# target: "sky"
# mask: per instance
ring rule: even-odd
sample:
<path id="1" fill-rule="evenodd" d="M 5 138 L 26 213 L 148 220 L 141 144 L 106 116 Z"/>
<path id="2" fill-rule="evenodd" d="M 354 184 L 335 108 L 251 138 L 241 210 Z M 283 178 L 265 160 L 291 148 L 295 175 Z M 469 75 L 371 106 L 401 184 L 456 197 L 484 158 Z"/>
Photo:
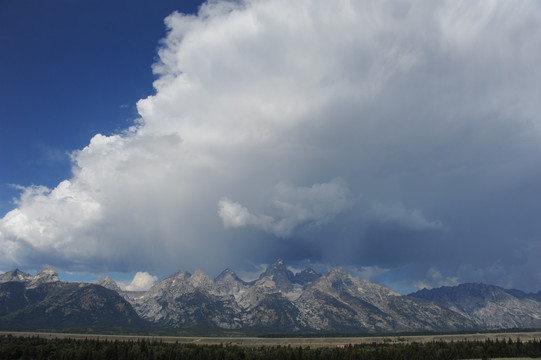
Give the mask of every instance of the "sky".
<path id="1" fill-rule="evenodd" d="M 132 288 L 144 287 L 177 271 L 201 269 L 212 277 L 228 267 L 248 276 L 280 258 L 296 270 L 309 266 L 322 273 L 341 265 L 353 275 L 387 285 L 401 293 L 464 282 L 481 282 L 533 292 L 541 291 L 541 100 L 541 4 L 535 0 L 503 1 L 409 0 L 389 1 L 264 0 L 189 2 L 161 1 L 74 1 L 1 0 L 0 5 L 0 225 L 0 272 L 17 268 L 31 272 L 50 264 L 68 278 L 93 278 L 108 274 Z"/>

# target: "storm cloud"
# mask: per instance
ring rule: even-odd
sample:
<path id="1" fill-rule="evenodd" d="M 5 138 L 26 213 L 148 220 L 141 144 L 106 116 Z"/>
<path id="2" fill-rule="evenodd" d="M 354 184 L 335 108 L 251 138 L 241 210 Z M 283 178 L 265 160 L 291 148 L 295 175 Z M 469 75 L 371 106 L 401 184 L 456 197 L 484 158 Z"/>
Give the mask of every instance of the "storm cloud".
<path id="1" fill-rule="evenodd" d="M 167 36 L 162 40 L 154 68 L 156 93 L 136 103 L 140 116 L 130 128 L 111 136 L 96 134 L 85 148 L 72 152 L 73 176 L 52 189 L 39 186 L 24 188 L 15 208 L 0 220 L 0 261 L 4 267 L 33 267 L 46 263 L 72 271 L 141 271 L 166 274 L 181 269 L 203 269 L 212 275 L 228 266 L 240 270 L 281 258 L 292 265 L 349 266 L 380 281 L 407 289 L 423 283 L 434 286 L 465 281 L 482 281 L 534 291 L 541 290 L 541 200 L 541 5 L 536 1 L 402 1 L 249 0 L 237 2 L 209 1 L 194 15 L 172 14 L 166 18 Z"/>

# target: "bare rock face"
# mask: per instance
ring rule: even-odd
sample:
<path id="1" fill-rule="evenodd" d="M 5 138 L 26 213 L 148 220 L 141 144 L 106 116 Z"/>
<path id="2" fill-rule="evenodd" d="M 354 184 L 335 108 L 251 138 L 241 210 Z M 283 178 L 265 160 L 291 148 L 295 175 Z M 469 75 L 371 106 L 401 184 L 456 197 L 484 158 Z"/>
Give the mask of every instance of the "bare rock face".
<path id="1" fill-rule="evenodd" d="M 249 287 L 249 283 L 244 281 L 238 277 L 236 273 L 232 270 L 228 268 L 215 278 L 214 281 L 215 287 L 219 294 L 224 295 L 229 295 L 234 296 L 237 301 Z"/>
<path id="2" fill-rule="evenodd" d="M 298 273 L 294 275 L 294 282 L 303 286 L 306 286 L 312 283 L 322 276 L 311 268 L 307 268 Z"/>
<path id="3" fill-rule="evenodd" d="M 213 281 L 200 271 L 196 271 L 193 275 L 186 272 L 179 272 L 157 284 L 141 296 L 129 299 L 140 316 L 145 319 L 161 326 L 189 327 L 194 326 L 206 326 L 232 329 L 251 328 L 262 328 L 286 331 L 384 331 L 453 330 L 473 327 L 473 323 L 462 316 L 434 303 L 401 295 L 384 286 L 352 277 L 341 268 L 334 269 L 324 277 L 309 268 L 294 275 L 280 259 L 267 268 L 256 281 L 249 283 L 242 280 L 230 269 L 226 269 Z"/>
<path id="4" fill-rule="evenodd" d="M 303 315 L 302 319 L 309 327 L 321 330 L 372 331 L 406 331 L 429 330 L 456 330 L 471 327 L 472 323 L 461 316 L 437 305 L 401 295 L 386 287 L 366 280 L 357 279 L 348 274 L 341 268 L 335 268 L 326 276 L 320 277 L 311 287 L 307 288 L 295 303 Z"/>
<path id="5" fill-rule="evenodd" d="M 21 271 L 17 269 L 5 273 L 0 275 L 0 283 L 14 282 L 18 282 L 25 283 L 26 288 L 34 288 L 42 284 L 49 283 L 59 282 L 58 273 L 52 266 L 47 266 L 40 270 L 34 275 L 29 274 Z"/>
<path id="6" fill-rule="evenodd" d="M 26 286 L 29 288 L 34 288 L 42 284 L 59 282 L 58 273 L 52 266 L 47 266 L 37 272 L 36 275 L 31 278 L 29 284 Z"/>
<path id="7" fill-rule="evenodd" d="M 240 326 L 234 315 L 240 311 L 232 294 L 223 294 L 209 277 L 201 271 L 196 271 L 193 275 L 187 272 L 181 271 L 156 284 L 141 296 L 131 299 L 133 306 L 141 317 L 161 326 L 185 327 L 204 326 L 209 327 L 236 328 Z"/>
<path id="8" fill-rule="evenodd" d="M 122 294 L 122 290 L 118 285 L 111 277 L 107 276 L 103 279 L 98 280 L 97 279 L 96 284 L 104 287 L 111 290 L 115 291 L 120 294 L 121 292 Z"/>
<path id="9" fill-rule="evenodd" d="M 33 276 L 29 274 L 21 271 L 18 269 L 14 269 L 16 270 L 9 271 L 5 273 L 0 275 L 0 283 L 11 282 L 13 281 L 18 282 L 25 282 L 30 281 L 31 277 Z"/>
<path id="10" fill-rule="evenodd" d="M 521 291 L 504 289 L 498 286 L 469 283 L 451 287 L 443 287 L 429 290 L 424 289 L 409 295 L 431 301 L 462 315 L 474 323 L 477 327 L 485 329 L 520 328 L 537 328 L 541 326 L 541 303 L 535 294 L 527 294 Z"/>
<path id="11" fill-rule="evenodd" d="M 90 326 L 149 326 L 191 328 L 198 327 L 233 329 L 253 329 L 277 332 L 366 332 L 439 331 L 481 329 L 528 328 L 541 326 L 541 308 L 540 293 L 532 294 L 481 284 L 467 284 L 430 290 L 424 290 L 405 296 L 379 284 L 353 277 L 340 267 L 333 269 L 326 275 L 321 275 L 310 269 L 293 274 L 280 259 L 267 268 L 255 281 L 247 282 L 241 279 L 230 269 L 225 270 L 213 280 L 200 270 L 193 272 L 180 271 L 157 283 L 147 291 L 124 291 L 109 277 L 99 280 L 94 284 L 61 282 L 53 267 L 47 267 L 32 275 L 15 270 L 0 275 L 0 327 L 40 328 Z"/>
<path id="12" fill-rule="evenodd" d="M 291 271 L 286 268 L 284 261 L 280 259 L 271 265 L 260 275 L 259 280 L 268 279 L 272 280 L 276 289 L 280 291 L 287 292 L 293 290 L 294 275 Z"/>

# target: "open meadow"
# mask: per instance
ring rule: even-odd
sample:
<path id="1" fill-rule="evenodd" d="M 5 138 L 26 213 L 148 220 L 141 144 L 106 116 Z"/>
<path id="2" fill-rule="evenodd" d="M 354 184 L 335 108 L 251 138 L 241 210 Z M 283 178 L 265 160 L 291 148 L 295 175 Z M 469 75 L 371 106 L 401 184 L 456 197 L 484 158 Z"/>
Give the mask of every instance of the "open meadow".
<path id="1" fill-rule="evenodd" d="M 397 336 L 301 338 L 211 337 L 142 336 L 31 332 L 0 332 L 0 359 L 105 359 L 157 359 L 185 360 L 238 359 L 267 360 L 286 359 L 308 360 L 349 359 L 380 360 L 499 359 L 541 358 L 541 333 L 537 332 L 478 334 Z"/>
<path id="2" fill-rule="evenodd" d="M 388 336 L 384 335 L 374 336 L 344 337 L 239 337 L 187 337 L 165 336 L 113 335 L 91 334 L 59 333 L 31 332 L 18 332 L 0 331 L 0 335 L 9 335 L 25 337 L 35 337 L 55 339 L 78 339 L 120 341 L 137 341 L 142 340 L 169 343 L 206 345 L 232 345 L 244 347 L 277 346 L 306 347 L 314 348 L 325 347 L 344 347 L 349 345 L 370 344 L 402 344 L 435 342 L 442 341 L 447 342 L 468 341 L 503 340 L 522 341 L 541 340 L 541 331 L 531 332 L 485 333 L 457 334 L 425 335 L 398 335 Z"/>

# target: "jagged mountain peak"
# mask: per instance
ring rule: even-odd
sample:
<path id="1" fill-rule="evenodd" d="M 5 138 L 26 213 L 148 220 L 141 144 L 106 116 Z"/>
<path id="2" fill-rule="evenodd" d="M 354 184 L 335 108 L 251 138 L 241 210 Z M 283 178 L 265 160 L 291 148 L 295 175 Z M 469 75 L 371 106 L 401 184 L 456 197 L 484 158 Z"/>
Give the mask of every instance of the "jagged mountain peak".
<path id="1" fill-rule="evenodd" d="M 232 269 L 228 268 L 227 268 L 218 275 L 214 280 L 215 283 L 219 283 L 225 281 L 233 281 L 241 283 L 245 285 L 247 284 L 247 282 L 238 277 L 238 275 Z"/>
<path id="2" fill-rule="evenodd" d="M 242 295 L 243 290 L 247 287 L 248 283 L 239 278 L 236 273 L 232 270 L 228 268 L 223 271 L 214 279 L 214 284 L 217 290 L 221 294 L 232 295 L 238 298 Z"/>
<path id="3" fill-rule="evenodd" d="M 283 260 L 279 258 L 279 260 L 268 266 L 266 270 L 261 274 L 255 284 L 262 284 L 268 282 L 264 279 L 269 279 L 273 281 L 275 285 L 278 290 L 288 292 L 293 289 L 293 284 L 295 280 L 295 276 L 291 271 L 287 269 Z"/>
<path id="4" fill-rule="evenodd" d="M 36 273 L 36 275 L 30 277 L 30 283 L 28 284 L 28 288 L 34 288 L 42 284 L 46 283 L 59 282 L 58 272 L 51 266 L 47 265 Z"/>
<path id="5" fill-rule="evenodd" d="M 27 281 L 33 276 L 29 274 L 19 270 L 20 269 L 14 269 L 16 270 L 9 271 L 0 275 L 0 283 L 11 282 L 9 281 L 23 282 Z"/>
<path id="6" fill-rule="evenodd" d="M 340 331 L 400 331 L 473 329 L 477 326 L 484 329 L 495 329 L 515 327 L 541 327 L 541 301 L 537 300 L 539 294 L 527 294 L 518 290 L 507 290 L 496 286 L 470 283 L 457 286 L 423 291 L 405 296 L 397 293 L 385 286 L 352 276 L 343 267 L 336 267 L 325 275 L 321 275 L 309 268 L 293 274 L 281 259 L 266 268 L 257 281 L 247 283 L 241 280 L 232 269 L 226 269 L 212 281 L 201 269 L 194 272 L 180 271 L 154 285 L 150 290 L 138 293 L 123 291 L 118 292 L 116 283 L 108 276 L 96 282 L 99 286 L 89 284 L 49 283 L 58 280 L 58 273 L 51 267 L 47 267 L 32 275 L 16 270 L 0 275 L 0 307 L 12 311 L 24 306 L 30 300 L 19 296 L 15 302 L 9 299 L 13 291 L 52 292 L 69 288 L 78 291 L 77 296 L 113 293 L 103 287 L 114 290 L 131 304 L 140 317 L 160 326 L 186 327 L 206 326 L 233 329 L 270 327 L 277 329 Z M 56 300 L 47 303 L 46 312 L 49 308 L 63 309 L 54 304 Z M 89 297 L 84 297 L 85 306 L 89 303 Z M 0 312 L 0 324 L 3 318 Z"/>
<path id="7" fill-rule="evenodd" d="M 9 271 L 2 275 L 9 274 L 15 276 L 27 275 L 27 276 L 31 275 L 22 271 L 17 268 L 17 269 L 10 271 Z"/>
<path id="8" fill-rule="evenodd" d="M 182 271 L 178 271 L 165 279 L 154 284 L 147 292 L 147 294 L 155 294 L 168 292 L 170 290 L 184 285 L 185 283 L 191 276 L 189 272 L 181 270 Z"/>
<path id="9" fill-rule="evenodd" d="M 269 265 L 265 271 L 260 275 L 260 278 L 267 277 L 271 277 L 275 275 L 280 275 L 285 274 L 288 278 L 292 279 L 294 275 L 291 271 L 287 269 L 283 260 L 281 259 L 280 259 L 275 262 Z"/>
<path id="10" fill-rule="evenodd" d="M 105 278 L 97 280 L 95 283 L 108 289 L 116 291 L 118 293 L 120 293 L 122 290 L 118 285 L 111 277 L 107 275 Z"/>
<path id="11" fill-rule="evenodd" d="M 271 264 L 266 268 L 264 272 L 260 274 L 259 279 L 266 277 L 268 277 L 274 280 L 282 281 L 286 280 L 293 284 L 298 284 L 304 286 L 317 280 L 317 279 L 322 276 L 311 268 L 306 268 L 299 272 L 295 273 L 288 269 L 283 259 L 280 259 L 275 262 Z"/>
<path id="12" fill-rule="evenodd" d="M 196 270 L 187 280 L 189 284 L 193 286 L 195 288 L 207 288 L 212 287 L 214 283 L 213 282 L 202 270 Z"/>
<path id="13" fill-rule="evenodd" d="M 186 280 L 191 277 L 192 274 L 190 272 L 182 270 L 180 270 L 175 273 L 165 280 L 179 281 L 183 281 Z"/>
<path id="14" fill-rule="evenodd" d="M 238 278 L 235 272 L 235 271 L 230 268 L 227 268 L 221 272 L 215 279 L 215 281 L 218 281 L 224 278 L 229 277 Z"/>
<path id="15" fill-rule="evenodd" d="M 310 268 L 307 268 L 296 274 L 294 276 L 294 282 L 303 286 L 305 286 L 312 283 L 321 277 L 321 275 Z"/>
<path id="16" fill-rule="evenodd" d="M 343 269 L 345 268 L 340 267 L 336 267 L 332 269 L 331 270 L 326 277 L 327 280 L 332 282 L 338 285 L 338 284 L 346 282 L 351 283 L 351 282 L 354 278 Z"/>
<path id="17" fill-rule="evenodd" d="M 151 294 L 163 294 L 168 297 L 167 293 L 176 294 L 182 294 L 191 293 L 196 290 L 200 290 L 206 292 L 216 292 L 215 285 L 213 281 L 201 270 L 196 270 L 193 274 L 186 271 L 179 271 L 167 278 L 157 283 L 151 287 L 147 293 L 150 297 Z"/>
<path id="18" fill-rule="evenodd" d="M 31 275 L 27 273 L 23 272 L 18 269 L 12 270 L 0 275 L 0 283 L 9 282 L 14 281 L 27 283 L 27 287 L 36 287 L 41 284 L 46 283 L 57 282 L 59 281 L 58 272 L 51 266 L 47 266 L 42 269 L 38 271 L 35 275 Z"/>
<path id="19" fill-rule="evenodd" d="M 38 271 L 34 277 L 36 279 L 42 279 L 43 281 L 50 282 L 59 281 L 58 274 L 58 273 L 55 268 L 49 265 L 46 266 Z"/>

